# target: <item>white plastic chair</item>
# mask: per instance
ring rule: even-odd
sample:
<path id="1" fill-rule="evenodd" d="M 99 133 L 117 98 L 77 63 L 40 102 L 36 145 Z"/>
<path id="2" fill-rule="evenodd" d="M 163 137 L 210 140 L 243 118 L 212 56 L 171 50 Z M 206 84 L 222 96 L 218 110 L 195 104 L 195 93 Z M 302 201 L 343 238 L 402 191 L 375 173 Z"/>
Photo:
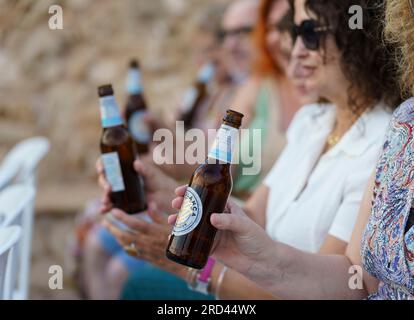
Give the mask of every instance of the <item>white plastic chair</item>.
<path id="1" fill-rule="evenodd" d="M 26 182 L 35 183 L 35 175 L 37 167 L 40 161 L 47 153 L 50 147 L 50 144 L 48 139 L 44 137 L 34 137 L 22 141 L 14 146 L 5 156 L 0 166 L 0 190 L 10 184 L 14 181 L 18 183 L 24 183 Z"/>
<path id="2" fill-rule="evenodd" d="M 0 229 L 0 300 L 10 299 L 11 293 L 7 288 L 11 288 L 10 281 L 11 283 L 12 279 L 10 272 L 10 262 L 13 258 L 15 254 L 15 249 L 21 235 L 21 227 L 17 226 L 11 226 L 13 227 L 4 228 Z M 12 259 L 8 259 L 12 256 Z"/>
<path id="3" fill-rule="evenodd" d="M 15 177 L 17 177 L 17 176 L 19 172 L 20 164 L 16 162 L 10 161 L 5 162 L 1 163 L 0 168 L 0 190 L 11 184 Z"/>
<path id="4" fill-rule="evenodd" d="M 34 137 L 25 140 L 15 145 L 5 157 L 0 166 L 0 190 L 13 183 L 21 183 L 36 186 L 36 176 L 38 164 L 47 153 L 50 148 L 50 144 L 48 139 L 44 137 Z M 20 260 L 19 285 L 18 289 L 14 295 L 14 299 L 27 299 L 30 279 L 30 266 L 31 246 L 34 215 L 34 196 L 32 201 L 27 204 L 21 221 L 21 225 L 23 229 L 20 252 L 22 256 Z M 0 217 L 0 226 L 1 224 L 1 215 Z"/>
<path id="5" fill-rule="evenodd" d="M 30 261 L 31 255 L 32 218 L 32 214 L 27 212 L 32 209 L 35 196 L 35 187 L 27 183 L 13 185 L 0 192 L 0 229 L 12 225 L 16 225 L 22 227 L 22 235 L 15 253 L 12 259 L 12 272 L 10 284 L 11 288 L 6 289 L 12 291 L 12 298 L 18 300 L 27 299 L 29 284 Z"/>

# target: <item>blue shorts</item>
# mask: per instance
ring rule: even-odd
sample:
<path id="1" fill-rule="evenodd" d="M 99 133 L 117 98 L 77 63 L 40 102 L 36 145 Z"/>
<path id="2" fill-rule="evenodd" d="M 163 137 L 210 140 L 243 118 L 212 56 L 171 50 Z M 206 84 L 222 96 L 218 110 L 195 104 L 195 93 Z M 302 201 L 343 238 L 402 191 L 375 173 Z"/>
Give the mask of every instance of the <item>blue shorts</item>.
<path id="1" fill-rule="evenodd" d="M 121 300 L 215 300 L 214 296 L 210 295 L 206 295 L 190 290 L 186 282 L 174 275 L 160 269 L 148 263 L 138 272 L 132 272 L 124 286 L 121 295 Z"/>
<path id="2" fill-rule="evenodd" d="M 98 237 L 102 246 L 107 253 L 114 258 L 118 259 L 125 267 L 129 273 L 135 272 L 139 272 L 143 267 L 146 263 L 145 261 L 138 259 L 127 254 L 121 245 L 117 241 L 113 235 L 106 229 L 102 227 L 99 227 L 98 231 Z"/>

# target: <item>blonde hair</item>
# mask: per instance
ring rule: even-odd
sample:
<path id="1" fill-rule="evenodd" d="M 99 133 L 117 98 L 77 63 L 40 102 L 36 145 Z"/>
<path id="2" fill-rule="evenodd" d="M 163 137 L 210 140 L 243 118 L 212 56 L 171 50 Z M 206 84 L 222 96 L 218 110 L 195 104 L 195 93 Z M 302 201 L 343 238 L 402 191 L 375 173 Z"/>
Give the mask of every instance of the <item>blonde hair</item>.
<path id="1" fill-rule="evenodd" d="M 400 86 L 403 92 L 409 92 L 414 96 L 414 14 L 410 6 L 409 0 L 387 0 L 385 35 L 388 41 L 394 43 L 397 47 L 397 55 L 396 57 L 400 75 Z"/>

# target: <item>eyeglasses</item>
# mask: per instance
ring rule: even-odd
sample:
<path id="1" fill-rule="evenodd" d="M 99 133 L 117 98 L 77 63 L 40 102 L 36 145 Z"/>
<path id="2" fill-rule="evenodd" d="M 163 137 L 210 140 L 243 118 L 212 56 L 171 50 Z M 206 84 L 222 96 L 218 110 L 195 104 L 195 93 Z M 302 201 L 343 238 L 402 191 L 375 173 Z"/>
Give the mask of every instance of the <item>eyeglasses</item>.
<path id="1" fill-rule="evenodd" d="M 312 50 L 314 51 L 319 50 L 320 46 L 321 36 L 332 30 L 332 27 L 328 26 L 319 26 L 315 20 L 305 20 L 299 25 L 294 25 L 291 29 L 291 34 L 293 42 L 295 44 L 297 39 L 300 35 L 305 46 L 308 50 Z"/>
<path id="2" fill-rule="evenodd" d="M 232 29 L 224 30 L 219 31 L 217 34 L 218 39 L 223 40 L 228 37 L 233 36 L 242 36 L 250 34 L 253 30 L 253 27 L 251 26 L 246 26 L 244 27 L 236 28 Z"/>

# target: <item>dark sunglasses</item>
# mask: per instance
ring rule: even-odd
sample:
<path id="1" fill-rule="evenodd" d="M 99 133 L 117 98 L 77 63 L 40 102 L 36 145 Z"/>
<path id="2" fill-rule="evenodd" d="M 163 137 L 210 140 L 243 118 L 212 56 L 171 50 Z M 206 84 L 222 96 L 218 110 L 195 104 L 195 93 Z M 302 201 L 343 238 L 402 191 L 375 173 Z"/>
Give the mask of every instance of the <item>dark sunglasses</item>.
<path id="1" fill-rule="evenodd" d="M 217 38 L 221 40 L 223 40 L 228 37 L 233 36 L 242 36 L 250 34 L 253 30 L 253 27 L 251 26 L 247 26 L 238 28 L 226 30 L 220 30 L 217 34 Z"/>
<path id="2" fill-rule="evenodd" d="M 333 29 L 328 26 L 319 26 L 315 20 L 305 20 L 299 25 L 293 25 L 291 29 L 291 34 L 293 42 L 295 44 L 297 39 L 300 35 L 305 46 L 309 50 L 315 51 L 320 49 L 321 36 L 327 33 Z"/>

